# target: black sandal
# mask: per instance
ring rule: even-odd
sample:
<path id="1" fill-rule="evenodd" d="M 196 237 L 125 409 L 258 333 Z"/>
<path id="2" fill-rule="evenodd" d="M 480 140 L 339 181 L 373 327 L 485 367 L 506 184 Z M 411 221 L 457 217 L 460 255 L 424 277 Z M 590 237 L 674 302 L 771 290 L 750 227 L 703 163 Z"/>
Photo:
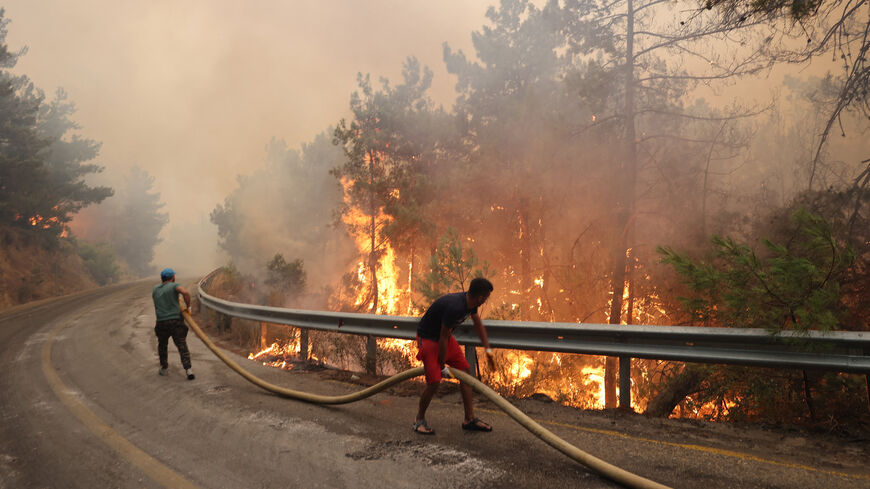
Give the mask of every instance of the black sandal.
<path id="1" fill-rule="evenodd" d="M 482 421 L 478 418 L 475 418 L 467 423 L 462 423 L 462 429 L 465 430 L 474 431 L 491 432 L 493 428 Z"/>
<path id="2" fill-rule="evenodd" d="M 416 433 L 423 435 L 434 435 L 435 433 L 428 424 L 426 420 L 424 419 L 418 421 L 414 423 L 413 428 Z M 426 431 L 423 431 L 419 428 L 424 427 Z"/>

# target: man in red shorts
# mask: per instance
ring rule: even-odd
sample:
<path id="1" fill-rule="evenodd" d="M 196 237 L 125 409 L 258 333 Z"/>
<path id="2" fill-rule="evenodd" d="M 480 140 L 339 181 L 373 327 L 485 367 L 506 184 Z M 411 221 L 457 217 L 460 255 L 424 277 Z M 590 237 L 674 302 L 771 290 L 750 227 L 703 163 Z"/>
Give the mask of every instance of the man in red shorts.
<path id="1" fill-rule="evenodd" d="M 442 378 L 450 375 L 445 365 L 471 373 L 470 368 L 457 341 L 452 334 L 453 329 L 460 324 L 470 315 L 477 334 L 485 348 L 488 359 L 492 362 L 492 353 L 485 328 L 478 313 L 478 308 L 486 302 L 493 290 L 493 284 L 485 278 L 476 278 L 471 281 L 468 292 L 449 293 L 433 302 L 419 322 L 417 332 L 418 350 L 417 359 L 423 361 L 427 386 L 421 396 L 418 413 L 414 425 L 414 431 L 420 434 L 434 435 L 434 430 L 430 428 L 425 418 L 425 414 Z M 471 387 L 461 382 L 460 388 L 464 406 L 465 416 L 462 428 L 466 430 L 492 432 L 492 427 L 474 416 Z"/>

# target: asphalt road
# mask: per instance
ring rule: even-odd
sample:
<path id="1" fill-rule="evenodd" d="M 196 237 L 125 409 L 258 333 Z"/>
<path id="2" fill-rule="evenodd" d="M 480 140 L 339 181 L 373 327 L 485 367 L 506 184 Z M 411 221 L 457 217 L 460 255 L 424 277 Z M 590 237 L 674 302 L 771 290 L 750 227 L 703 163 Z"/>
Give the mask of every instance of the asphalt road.
<path id="1" fill-rule="evenodd" d="M 10 309 L 0 313 L 0 489 L 23 488 L 454 488 L 619 487 L 565 458 L 482 401 L 477 413 L 496 427 L 493 433 L 467 433 L 459 429 L 462 413 L 458 393 L 436 398 L 428 416 L 438 435 L 428 438 L 410 432 L 417 398 L 387 392 L 348 406 L 322 407 L 278 398 L 255 387 L 224 366 L 191 333 L 189 337 L 196 380 L 186 381 L 174 346 L 170 344 L 170 376 L 158 377 L 150 283 L 141 282 L 111 287 Z M 851 442 L 670 420 L 649 420 L 643 417 L 584 413 L 552 404 L 526 400 L 517 404 L 555 433 L 592 454 L 635 473 L 676 488 L 870 488 L 867 442 Z M 253 374 L 294 389 L 327 394 L 345 393 L 359 388 L 313 373 L 283 372 L 237 357 Z"/>

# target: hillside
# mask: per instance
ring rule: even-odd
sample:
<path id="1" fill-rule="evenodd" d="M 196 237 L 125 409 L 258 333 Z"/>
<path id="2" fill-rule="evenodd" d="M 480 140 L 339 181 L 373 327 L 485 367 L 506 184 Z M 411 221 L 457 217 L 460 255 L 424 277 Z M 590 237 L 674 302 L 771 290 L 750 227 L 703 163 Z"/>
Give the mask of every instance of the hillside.
<path id="1" fill-rule="evenodd" d="M 20 229 L 6 227 L 0 229 L 0 297 L 0 309 L 36 300 L 67 294 L 98 286 L 86 269 L 72 242 L 62 238 L 59 243 L 51 246 L 44 246 L 40 241 L 39 237 Z"/>

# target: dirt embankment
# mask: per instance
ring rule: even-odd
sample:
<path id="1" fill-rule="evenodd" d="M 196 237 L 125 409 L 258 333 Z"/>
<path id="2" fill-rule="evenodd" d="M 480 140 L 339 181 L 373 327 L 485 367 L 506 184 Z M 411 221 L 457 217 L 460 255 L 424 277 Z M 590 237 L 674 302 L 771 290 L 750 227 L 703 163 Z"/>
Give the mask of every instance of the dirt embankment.
<path id="1" fill-rule="evenodd" d="M 83 263 L 70 242 L 63 240 L 55 244 L 48 245 L 30 234 L 14 228 L 0 229 L 0 310 L 19 304 L 46 298 L 64 295 L 97 286 L 85 268 Z"/>

